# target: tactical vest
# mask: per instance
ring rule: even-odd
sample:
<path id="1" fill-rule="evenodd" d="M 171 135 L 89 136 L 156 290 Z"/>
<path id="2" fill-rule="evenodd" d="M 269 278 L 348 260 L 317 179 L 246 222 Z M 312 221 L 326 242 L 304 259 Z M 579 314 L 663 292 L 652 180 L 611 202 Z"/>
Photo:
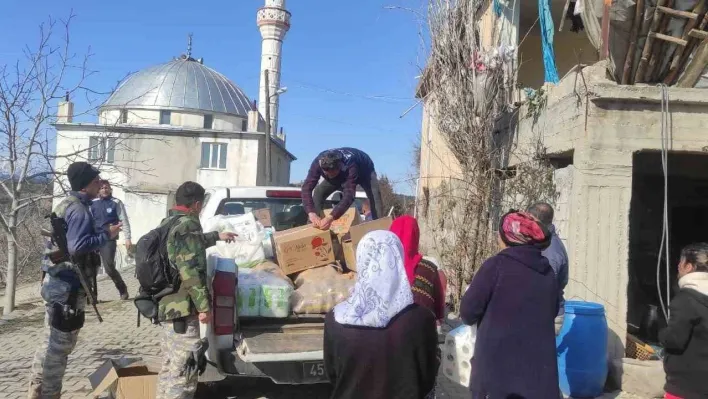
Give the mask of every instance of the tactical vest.
<path id="1" fill-rule="evenodd" d="M 58 249 L 57 247 L 50 238 L 46 238 L 44 253 L 42 260 L 42 270 L 50 275 L 54 275 L 60 271 L 65 270 L 70 270 L 73 266 L 68 262 L 55 265 L 49 260 L 48 254 Z M 72 204 L 81 203 L 80 199 L 72 195 L 69 195 L 61 201 L 53 211 L 59 218 L 64 218 L 66 211 Z"/>

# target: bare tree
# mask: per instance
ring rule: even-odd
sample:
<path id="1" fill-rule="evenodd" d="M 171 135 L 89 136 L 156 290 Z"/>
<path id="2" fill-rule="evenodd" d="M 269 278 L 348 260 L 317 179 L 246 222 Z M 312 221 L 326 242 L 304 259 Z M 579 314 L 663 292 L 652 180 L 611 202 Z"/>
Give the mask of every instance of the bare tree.
<path id="1" fill-rule="evenodd" d="M 162 140 L 158 138 L 140 137 L 129 132 L 116 133 L 113 125 L 99 130 L 97 143 L 58 155 L 52 152 L 54 129 L 52 125 L 57 121 L 58 104 L 63 100 L 83 96 L 88 104 L 87 110 L 75 116 L 91 114 L 97 109 L 94 98 L 108 94 L 94 91 L 84 86 L 87 79 L 95 73 L 88 68 L 90 50 L 78 57 L 71 49 L 69 31 L 74 14 L 70 13 L 67 19 L 59 20 L 52 18 L 39 26 L 38 42 L 33 46 L 26 46 L 23 57 L 12 64 L 0 65 L 0 174 L 0 230 L 3 234 L 0 245 L 6 244 L 6 250 L 0 251 L 0 260 L 7 262 L 0 266 L 0 283 L 5 282 L 5 295 L 4 314 L 12 312 L 15 306 L 15 294 L 18 275 L 29 264 L 38 265 L 43 242 L 40 233 L 43 217 L 49 213 L 52 199 L 68 191 L 63 174 L 55 169 L 58 159 L 64 163 L 87 159 L 101 168 L 102 159 L 91 159 L 91 154 L 97 151 L 104 153 L 107 145 L 128 152 L 130 140 Z M 109 165 L 108 170 L 132 170 L 139 173 L 150 173 L 150 160 L 135 160 L 121 165 Z"/>
<path id="2" fill-rule="evenodd" d="M 502 212 L 511 207 L 523 207 L 531 201 L 553 199 L 555 192 L 550 165 L 545 159 L 545 150 L 539 134 L 535 143 L 517 143 L 514 133 L 519 119 L 535 116 L 519 113 L 516 85 L 516 58 L 515 49 L 502 46 L 503 29 L 494 28 L 491 49 L 481 45 L 480 18 L 489 2 L 477 0 L 430 0 L 428 4 L 429 52 L 420 87 L 424 102 L 460 171 L 446 171 L 445 176 L 427 176 L 443 180 L 442 184 L 430 185 L 425 181 L 420 181 L 422 197 L 418 201 L 418 213 L 430 229 L 438 256 L 447 270 L 454 304 L 458 305 L 464 289 L 482 262 L 496 251 L 496 224 Z M 420 148 L 429 157 L 443 157 L 423 142 Z M 524 160 L 509 168 L 511 157 Z"/>

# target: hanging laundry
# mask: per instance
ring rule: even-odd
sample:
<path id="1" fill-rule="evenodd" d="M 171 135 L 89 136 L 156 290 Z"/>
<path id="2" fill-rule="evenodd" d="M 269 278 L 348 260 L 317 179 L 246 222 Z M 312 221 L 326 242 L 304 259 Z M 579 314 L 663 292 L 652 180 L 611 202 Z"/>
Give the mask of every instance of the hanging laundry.
<path id="1" fill-rule="evenodd" d="M 565 17 L 570 20 L 572 24 L 571 27 L 571 32 L 577 33 L 584 29 L 584 24 L 581 16 L 575 13 L 576 6 L 577 2 L 576 3 L 572 3 L 568 9 Z"/>
<path id="2" fill-rule="evenodd" d="M 503 11 L 502 6 L 500 2 L 500 0 L 494 0 L 493 3 L 493 8 L 495 13 L 497 17 L 501 16 Z"/>
<path id="3" fill-rule="evenodd" d="M 559 80 L 555 62 L 555 58 L 553 45 L 554 35 L 554 24 L 549 5 L 549 0 L 539 0 L 539 21 L 541 29 L 543 57 L 545 73 L 545 82 L 558 83 Z"/>

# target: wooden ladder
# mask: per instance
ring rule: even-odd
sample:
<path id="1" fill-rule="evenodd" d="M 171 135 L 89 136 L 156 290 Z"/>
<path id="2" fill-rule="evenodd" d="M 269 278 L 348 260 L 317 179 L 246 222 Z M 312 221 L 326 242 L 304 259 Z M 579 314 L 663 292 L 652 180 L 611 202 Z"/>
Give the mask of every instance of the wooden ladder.
<path id="1" fill-rule="evenodd" d="M 653 78 L 661 78 L 663 71 L 657 70 L 657 66 L 661 61 L 661 46 L 654 46 L 656 40 L 676 45 L 676 49 L 663 82 L 668 85 L 673 84 L 687 62 L 694 47 L 695 38 L 701 41 L 696 54 L 686 69 L 686 73 L 679 83 L 680 87 L 693 87 L 699 78 L 702 71 L 708 63 L 708 32 L 702 31 L 708 23 L 707 4 L 708 0 L 700 0 L 691 12 L 687 11 L 676 10 L 670 7 L 672 0 L 659 0 L 655 10 L 640 61 L 634 76 L 634 82 L 641 83 L 649 81 Z M 622 82 L 624 84 L 632 84 L 629 80 L 628 63 L 630 69 L 633 60 L 636 47 L 637 26 L 633 26 L 629 47 Z M 671 18 L 683 18 L 687 20 L 682 37 L 676 37 L 661 33 L 665 31 Z M 637 1 L 637 14 L 634 21 L 635 25 L 642 20 L 640 15 L 644 10 L 639 10 L 642 1 Z"/>

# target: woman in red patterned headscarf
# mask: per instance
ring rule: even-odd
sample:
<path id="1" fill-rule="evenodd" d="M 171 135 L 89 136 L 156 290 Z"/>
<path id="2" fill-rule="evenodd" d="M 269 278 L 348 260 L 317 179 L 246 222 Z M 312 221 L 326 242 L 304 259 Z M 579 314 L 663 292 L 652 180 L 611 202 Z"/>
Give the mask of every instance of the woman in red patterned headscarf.
<path id="1" fill-rule="evenodd" d="M 419 251 L 419 244 L 420 230 L 416 219 L 408 215 L 404 215 L 394 220 L 389 230 L 397 235 L 403 244 L 405 261 L 405 270 L 413 292 L 415 303 L 428 308 L 435 314 L 437 321 L 445 317 L 445 288 L 441 281 L 440 272 L 435 264 L 423 258 Z"/>
<path id="2" fill-rule="evenodd" d="M 476 273 L 462 300 L 460 312 L 462 320 L 468 325 L 478 325 L 470 382 L 470 389 L 473 399 L 518 397 L 529 399 L 552 399 L 560 397 L 557 368 L 554 321 L 558 310 L 558 286 L 554 271 L 541 251 L 550 245 L 551 233 L 530 214 L 513 211 L 502 216 L 499 227 L 499 238 L 500 252 L 485 261 Z"/>

